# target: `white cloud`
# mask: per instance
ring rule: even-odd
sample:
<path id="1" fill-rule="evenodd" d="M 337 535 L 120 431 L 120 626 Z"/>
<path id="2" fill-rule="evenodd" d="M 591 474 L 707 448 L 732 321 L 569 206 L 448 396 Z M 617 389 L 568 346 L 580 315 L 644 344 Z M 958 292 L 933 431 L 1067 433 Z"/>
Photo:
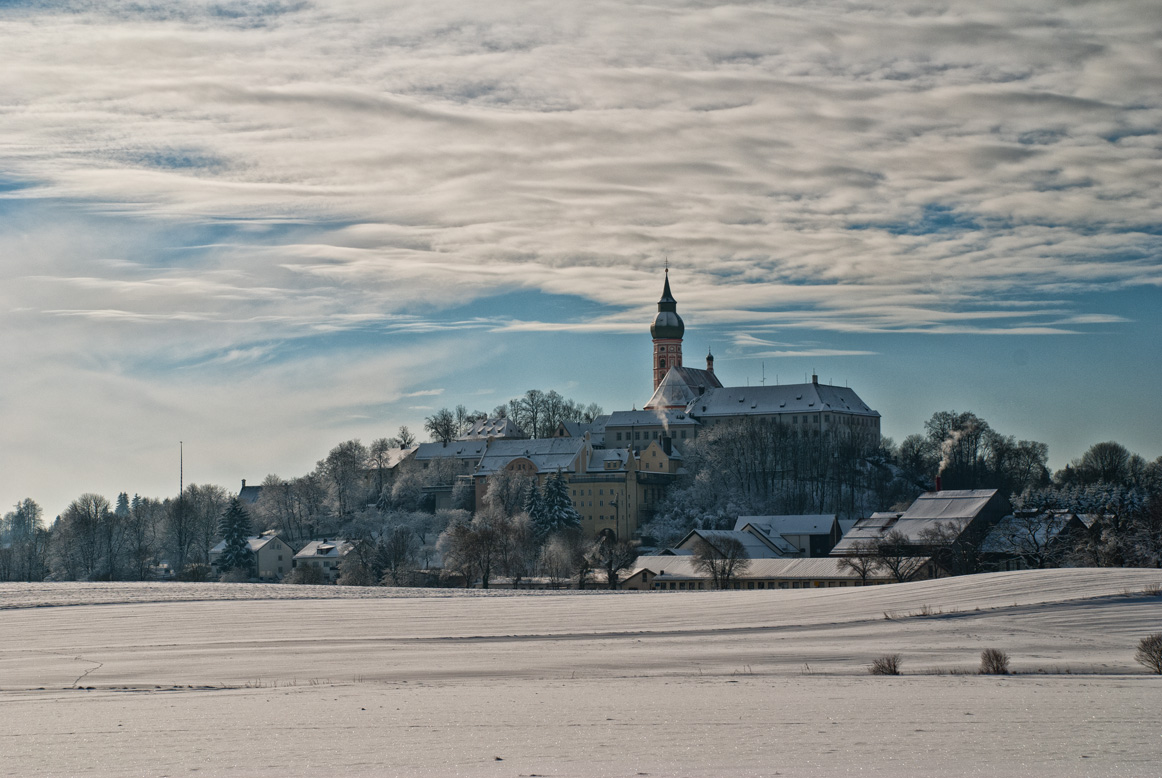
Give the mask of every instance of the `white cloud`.
<path id="1" fill-rule="evenodd" d="M 0 32 L 0 171 L 0 328 L 0 371 L 40 376 L 22 390 L 66 406 L 75 426 L 126 392 L 140 400 L 159 429 L 190 397 L 161 375 L 166 369 L 257 370 L 253 393 L 237 395 L 258 406 L 278 390 L 277 371 L 317 356 L 310 344 L 350 335 L 362 345 L 299 381 L 293 409 L 333 405 L 328 383 L 381 345 L 417 355 L 409 373 L 387 364 L 358 392 L 344 379 L 348 406 L 401 397 L 441 379 L 423 338 L 510 337 L 529 332 L 631 333 L 651 317 L 662 260 L 669 259 L 683 316 L 690 325 L 746 329 L 734 343 L 756 355 L 848 355 L 869 353 L 840 341 L 849 333 L 1071 334 L 1127 324 L 1122 311 L 1101 310 L 1101 293 L 1162 285 L 1161 20 L 1152 2 L 769 3 L 712 4 L 379 2 L 350 0 L 324 3 L 177 2 L 9 5 Z M 593 302 L 589 315 L 489 308 L 461 317 L 441 313 L 500 293 L 524 291 L 578 296 Z M 225 390 L 212 404 L 224 436 L 248 423 Z M 363 412 L 336 406 L 317 421 L 322 426 Z M 8 387 L 6 408 L 27 406 L 29 397 Z M 109 414 L 111 425 L 131 425 L 129 412 Z"/>

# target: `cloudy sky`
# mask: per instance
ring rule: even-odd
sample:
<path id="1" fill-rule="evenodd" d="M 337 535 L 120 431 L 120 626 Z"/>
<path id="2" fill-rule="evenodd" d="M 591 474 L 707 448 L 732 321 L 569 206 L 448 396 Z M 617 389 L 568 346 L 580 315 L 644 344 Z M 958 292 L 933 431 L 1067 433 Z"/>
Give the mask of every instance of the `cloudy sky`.
<path id="1" fill-rule="evenodd" d="M 665 2 L 258 2 L 0 2 L 0 506 L 32 496 L 53 516 L 81 492 L 176 494 L 179 440 L 184 442 L 186 483 L 302 475 L 338 441 L 382 437 L 446 404 L 488 409 L 534 386 L 616 410 L 643 404 L 651 390 L 648 328 L 667 259 L 693 365 L 712 347 L 725 383 L 798 382 L 815 370 L 823 381 L 850 385 L 884 416 L 885 433 L 901 440 L 938 409 L 974 410 L 1004 433 L 1048 442 L 1054 467 L 1111 438 L 1151 458 L 1162 454 L 1162 311 L 1162 18 L 1155 2 Z"/>

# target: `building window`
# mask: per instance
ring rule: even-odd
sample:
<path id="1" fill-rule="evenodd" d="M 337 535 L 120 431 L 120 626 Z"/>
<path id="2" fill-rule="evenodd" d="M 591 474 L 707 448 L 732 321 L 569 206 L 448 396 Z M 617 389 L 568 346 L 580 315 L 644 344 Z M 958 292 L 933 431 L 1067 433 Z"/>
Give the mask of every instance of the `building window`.
<path id="1" fill-rule="evenodd" d="M 682 430 L 680 434 L 681 438 L 684 439 L 688 436 L 687 435 L 686 430 Z"/>
<path id="2" fill-rule="evenodd" d="M 660 368 L 664 368 L 666 367 L 666 363 L 664 358 L 659 360 L 659 366 Z"/>
<path id="3" fill-rule="evenodd" d="M 635 431 L 634 434 L 634 439 L 636 440 L 640 440 L 641 434 L 639 431 Z"/>

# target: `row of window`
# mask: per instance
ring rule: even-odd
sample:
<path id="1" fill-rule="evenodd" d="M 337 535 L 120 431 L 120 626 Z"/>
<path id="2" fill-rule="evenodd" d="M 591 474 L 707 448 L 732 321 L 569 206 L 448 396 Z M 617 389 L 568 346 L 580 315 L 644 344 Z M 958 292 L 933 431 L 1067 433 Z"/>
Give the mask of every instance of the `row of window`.
<path id="1" fill-rule="evenodd" d="M 632 439 L 629 432 L 624 433 L 624 441 L 635 440 L 658 440 L 664 436 L 663 431 L 654 430 L 652 431 L 647 430 L 645 431 L 634 431 Z M 683 439 L 687 438 L 687 430 L 674 431 L 673 437 Z M 618 431 L 615 435 L 615 441 L 623 441 L 623 433 Z"/>
<path id="2" fill-rule="evenodd" d="M 858 582 L 837 581 L 793 582 L 735 581 L 732 588 L 736 590 L 745 589 L 751 590 L 758 589 L 768 589 L 831 588 L 852 586 L 871 585 Z M 685 590 L 706 589 L 706 581 L 670 582 L 654 582 L 653 588 L 660 590 Z"/>

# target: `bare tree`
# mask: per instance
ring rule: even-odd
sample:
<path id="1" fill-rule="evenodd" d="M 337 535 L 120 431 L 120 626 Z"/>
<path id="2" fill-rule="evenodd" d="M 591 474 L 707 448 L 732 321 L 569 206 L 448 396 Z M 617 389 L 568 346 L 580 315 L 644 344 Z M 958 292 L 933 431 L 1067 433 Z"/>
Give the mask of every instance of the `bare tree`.
<path id="1" fill-rule="evenodd" d="M 618 541 L 609 536 L 600 538 L 596 551 L 596 565 L 604 571 L 607 585 L 609 589 L 619 589 L 619 573 L 632 565 L 637 559 L 637 544 L 629 541 Z"/>
<path id="2" fill-rule="evenodd" d="M 693 561 L 695 569 L 708 574 L 715 589 L 728 589 L 736 577 L 746 572 L 750 566 L 750 557 L 744 545 L 734 537 L 714 538 L 713 544 L 702 539 L 695 545 Z"/>
<path id="3" fill-rule="evenodd" d="M 442 408 L 425 419 L 425 428 L 433 441 L 446 444 L 454 440 L 459 435 L 457 419 L 454 414 L 448 408 Z"/>
<path id="4" fill-rule="evenodd" d="M 396 438 L 400 448 L 412 448 L 416 443 L 416 439 L 414 434 L 410 432 L 409 428 L 405 425 L 401 425 L 397 433 Z"/>
<path id="5" fill-rule="evenodd" d="M 412 568 L 416 557 L 417 539 L 415 534 L 411 528 L 401 523 L 384 534 L 380 539 L 377 552 L 383 573 L 383 584 L 399 585 L 403 573 Z"/>
<path id="6" fill-rule="evenodd" d="M 219 520 L 230 499 L 229 493 L 223 487 L 209 484 L 191 484 L 186 487 L 181 503 L 184 519 L 189 522 L 190 538 L 188 553 L 193 562 L 209 566 L 209 551 L 220 538 L 218 531 Z"/>
<path id="7" fill-rule="evenodd" d="M 876 541 L 876 555 L 882 568 L 888 571 L 896 582 L 904 582 L 915 579 L 923 570 L 928 561 L 926 557 L 918 555 L 919 550 L 906 535 L 898 530 L 893 530 Z"/>
<path id="8" fill-rule="evenodd" d="M 956 519 L 936 522 L 920 531 L 917 538 L 920 544 L 941 567 L 952 575 L 960 575 L 971 574 L 979 571 L 983 556 L 981 548 L 983 536 L 981 531 L 970 526 L 968 519 Z"/>
<path id="9" fill-rule="evenodd" d="M 375 471 L 375 495 L 379 496 L 383 492 L 384 486 L 385 474 L 390 464 L 392 452 L 397 448 L 395 439 L 380 438 L 373 441 L 368 450 L 367 462 Z"/>
<path id="10" fill-rule="evenodd" d="M 109 501 L 102 496 L 87 492 L 72 502 L 60 516 L 54 527 L 54 569 L 61 576 L 71 580 L 92 580 L 100 577 L 102 570 L 102 525 L 111 513 Z"/>
<path id="11" fill-rule="evenodd" d="M 840 558 L 837 563 L 837 568 L 850 570 L 860 578 L 861 583 L 865 584 L 870 576 L 881 567 L 881 561 L 878 557 L 875 543 L 870 540 L 857 540 L 850 547 L 850 555 Z"/>

